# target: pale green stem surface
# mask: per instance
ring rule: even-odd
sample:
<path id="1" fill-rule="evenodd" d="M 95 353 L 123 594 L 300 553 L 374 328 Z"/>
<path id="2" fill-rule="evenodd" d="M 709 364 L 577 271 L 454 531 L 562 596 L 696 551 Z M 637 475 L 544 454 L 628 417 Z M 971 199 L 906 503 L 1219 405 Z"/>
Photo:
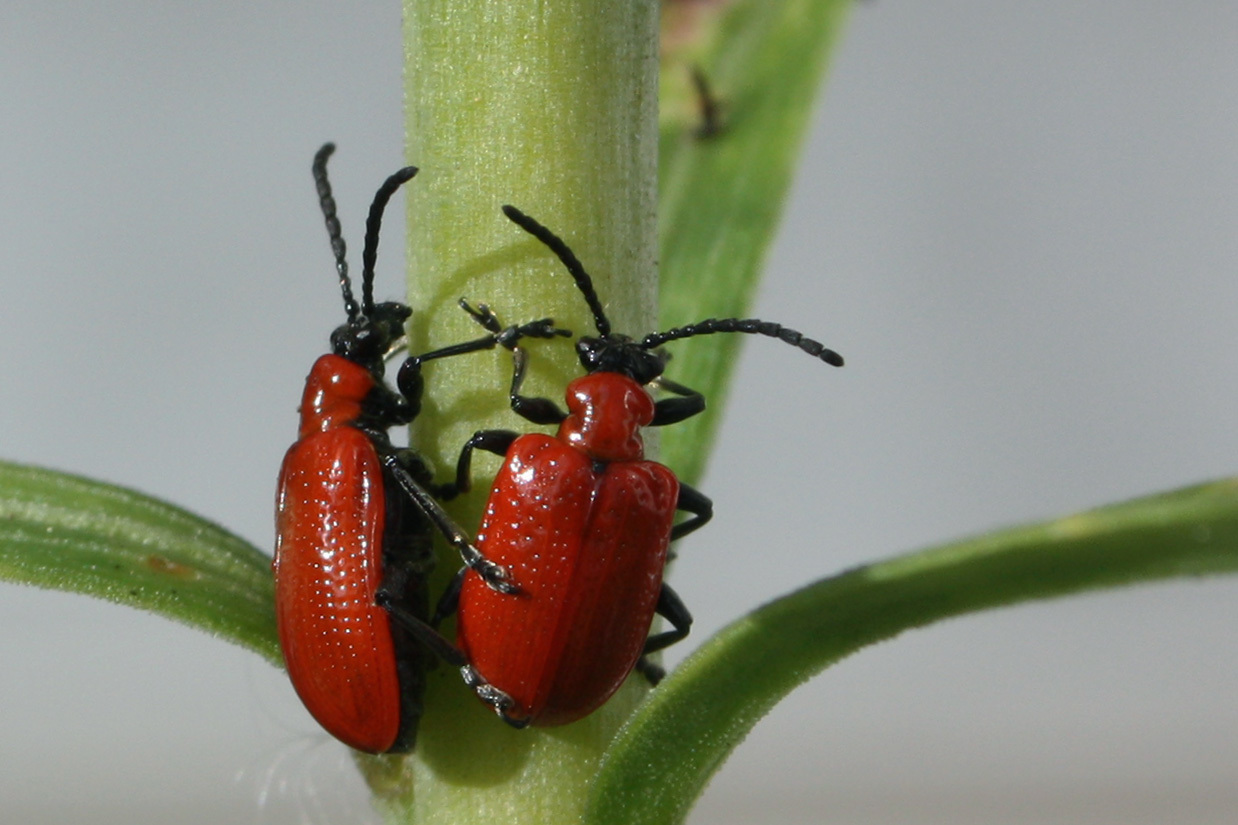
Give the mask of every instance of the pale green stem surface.
<path id="1" fill-rule="evenodd" d="M 564 238 L 589 270 L 617 331 L 652 329 L 656 291 L 657 2 L 595 3 L 549 0 L 535 4 L 446 0 L 410 0 L 405 6 L 408 158 L 423 171 L 409 187 L 410 303 L 417 311 L 412 324 L 411 351 L 477 337 L 481 330 L 454 305 L 459 297 L 490 304 L 506 324 L 549 316 L 578 335 L 595 333 L 583 300 L 557 258 L 500 213 L 501 204 L 514 204 Z M 464 689 L 457 674 L 443 667 L 431 680 L 416 754 L 406 760 L 362 760 L 385 816 L 392 822 L 445 823 L 489 822 L 550 824 L 579 821 L 589 780 L 607 743 L 644 689 L 633 681 L 603 711 L 567 729 L 510 731 Z M 506 405 L 510 358 L 486 352 L 427 367 L 427 403 L 413 436 L 445 476 L 460 446 L 478 428 L 530 429 Z M 562 400 L 563 386 L 580 372 L 570 342 L 530 342 L 531 372 L 526 391 Z M 498 460 L 481 456 L 474 466 L 481 489 L 453 511 L 462 524 L 475 525 Z M 447 557 L 441 567 L 454 570 L 459 561 Z"/>

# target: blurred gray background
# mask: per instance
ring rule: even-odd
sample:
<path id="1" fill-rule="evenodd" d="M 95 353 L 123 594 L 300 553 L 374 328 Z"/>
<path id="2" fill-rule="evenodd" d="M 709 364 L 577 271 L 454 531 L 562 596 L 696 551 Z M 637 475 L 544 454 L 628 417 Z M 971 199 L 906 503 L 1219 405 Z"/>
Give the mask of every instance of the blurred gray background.
<path id="1" fill-rule="evenodd" d="M 858 5 L 821 103 L 756 313 L 814 332 L 849 358 L 846 370 L 826 372 L 774 345 L 748 345 L 704 490 L 717 502 L 716 522 L 682 549 L 674 584 L 698 617 L 695 633 L 671 661 L 740 612 L 840 567 L 1011 524 L 1238 472 L 1238 5 L 1227 2 L 877 2 Z M 293 435 L 301 380 L 340 312 L 307 165 L 322 140 L 341 144 L 333 169 L 348 235 L 358 244 L 364 206 L 378 181 L 402 163 L 399 4 L 6 1 L 0 9 L 0 320 L 6 352 L 0 419 L 0 454 L 129 485 L 189 507 L 269 547 L 275 470 Z M 980 615 L 915 632 L 855 656 L 800 689 L 756 730 L 706 792 L 693 823 L 1232 823 L 1238 815 L 1238 581 L 1218 580 L 1143 588 Z M 239 649 L 160 619 L 84 598 L 2 586 L 0 602 L 0 822 L 369 822 L 364 795 L 341 747 L 315 729 L 280 673 Z M 397 283 L 398 257 L 388 255 L 379 282 Z"/>

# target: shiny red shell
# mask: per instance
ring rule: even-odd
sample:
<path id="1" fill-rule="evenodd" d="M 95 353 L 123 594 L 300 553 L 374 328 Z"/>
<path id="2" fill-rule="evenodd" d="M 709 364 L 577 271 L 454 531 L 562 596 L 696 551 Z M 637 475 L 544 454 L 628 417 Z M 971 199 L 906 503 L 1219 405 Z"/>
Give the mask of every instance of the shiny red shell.
<path id="1" fill-rule="evenodd" d="M 375 383 L 366 369 L 338 355 L 319 357 L 309 376 L 302 401 L 300 438 L 287 452 L 280 473 L 277 498 L 277 540 L 273 564 L 278 631 L 290 678 L 299 697 L 320 725 L 351 748 L 380 754 L 394 747 L 401 730 L 401 692 L 391 628 L 387 612 L 375 604 L 375 594 L 382 577 L 383 531 L 386 517 L 382 468 L 375 448 L 366 433 L 346 425 L 359 416 L 362 401 Z"/>
<path id="2" fill-rule="evenodd" d="M 485 557 L 504 566 L 522 591 L 516 596 L 493 592 L 472 570 L 466 574 L 460 598 L 457 642 L 481 677 L 514 700 L 509 716 L 547 727 L 580 719 L 604 703 L 620 686 L 641 655 L 657 605 L 679 488 L 675 475 L 663 465 L 644 459 L 639 429 L 653 420 L 654 404 L 646 389 L 623 375 L 599 372 L 576 379 L 567 390 L 569 413 L 555 437 L 531 433 L 515 440 L 495 481 L 476 543 Z"/>

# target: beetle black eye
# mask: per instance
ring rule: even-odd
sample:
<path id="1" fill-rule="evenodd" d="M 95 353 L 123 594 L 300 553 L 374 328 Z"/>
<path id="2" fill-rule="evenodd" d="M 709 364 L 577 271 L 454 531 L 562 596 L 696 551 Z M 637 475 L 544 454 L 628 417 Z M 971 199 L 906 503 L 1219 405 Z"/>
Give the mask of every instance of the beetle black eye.
<path id="1" fill-rule="evenodd" d="M 605 342 L 599 339 L 590 337 L 581 337 L 576 344 L 576 351 L 581 364 L 587 373 L 591 374 L 602 369 L 603 353 L 606 346 Z"/>
<path id="2" fill-rule="evenodd" d="M 649 351 L 633 345 L 628 348 L 628 369 L 627 374 L 642 385 L 648 384 L 662 375 L 668 358 L 662 351 Z"/>

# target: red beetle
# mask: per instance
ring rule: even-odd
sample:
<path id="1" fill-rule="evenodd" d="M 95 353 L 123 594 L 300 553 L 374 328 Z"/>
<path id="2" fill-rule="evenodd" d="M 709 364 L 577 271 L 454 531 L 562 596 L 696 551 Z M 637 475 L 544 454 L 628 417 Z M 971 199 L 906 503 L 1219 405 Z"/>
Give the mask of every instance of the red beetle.
<path id="1" fill-rule="evenodd" d="M 427 467 L 413 451 L 392 446 L 387 429 L 410 422 L 419 411 L 422 387 L 420 367 L 424 361 L 503 345 L 511 348 L 521 336 L 547 337 L 555 333 L 548 319 L 504 330 L 484 304 L 478 311 L 462 304 L 492 334 L 408 359 L 401 370 L 401 394 L 383 383 L 384 357 L 401 343 L 410 308 L 397 302 L 374 303 L 372 286 L 381 218 L 389 198 L 418 171 L 410 166 L 389 177 L 376 194 L 370 210 L 363 256 L 361 305 L 353 298 L 342 236 L 325 166 L 335 147 L 328 143 L 315 156 L 313 172 L 335 257 L 348 320 L 331 334 L 332 353 L 319 358 L 308 376 L 302 400 L 299 440 L 286 453 L 278 483 L 276 548 L 273 563 L 278 631 L 290 678 L 307 709 L 328 732 L 355 749 L 376 753 L 404 751 L 413 746 L 430 651 L 462 665 L 461 653 L 427 625 L 426 579 L 433 562 L 431 543 L 435 527 L 460 550 L 467 564 L 497 590 L 514 591 L 502 568 L 486 561 L 434 500 L 455 495 L 456 485 L 435 485 Z"/>
<path id="2" fill-rule="evenodd" d="M 550 399 L 520 396 L 526 361 L 524 350 L 513 348 L 512 410 L 535 424 L 559 424 L 557 436 L 481 430 L 465 445 L 458 467 L 458 483 L 466 483 L 473 448 L 507 456 L 491 492 L 476 543 L 485 557 L 507 569 L 521 590 L 515 596 L 496 593 L 471 571 L 462 571 L 458 594 L 458 645 L 470 660 L 462 669 L 466 682 L 511 725 L 558 725 L 580 719 L 604 703 L 636 666 L 655 684 L 662 671 L 642 658 L 686 636 L 692 618 L 676 594 L 661 580 L 670 542 L 702 526 L 712 517 L 712 502 L 660 464 L 644 459 L 641 427 L 674 424 L 704 410 L 703 395 L 662 377 L 668 356 L 657 348 L 665 342 L 702 334 L 738 332 L 775 337 L 837 367 L 843 358 L 819 343 L 774 323 L 753 319 L 713 319 L 649 335 L 638 342 L 612 331 L 587 272 L 562 239 L 512 206 L 504 206 L 505 215 L 550 248 L 568 269 L 591 309 L 599 336 L 580 338 L 575 348 L 587 374 L 568 384 L 566 414 Z M 648 636 L 655 612 L 670 621 L 670 630 Z M 673 395 L 656 402 L 646 387 L 653 385 Z M 690 517 L 674 525 L 675 510 L 686 511 Z"/>

